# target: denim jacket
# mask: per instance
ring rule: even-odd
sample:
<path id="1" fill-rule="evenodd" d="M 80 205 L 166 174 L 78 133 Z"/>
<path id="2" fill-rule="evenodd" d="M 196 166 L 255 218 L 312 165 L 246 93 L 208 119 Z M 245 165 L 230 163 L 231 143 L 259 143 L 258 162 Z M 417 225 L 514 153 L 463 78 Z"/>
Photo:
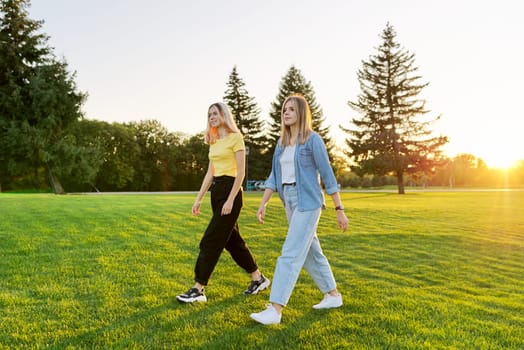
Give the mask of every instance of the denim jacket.
<path id="1" fill-rule="evenodd" d="M 325 206 L 324 195 L 320 186 L 319 173 L 324 183 L 326 193 L 330 195 L 338 192 L 338 185 L 332 169 L 329 160 L 325 145 L 321 137 L 313 131 L 304 144 L 297 144 L 294 158 L 296 182 L 298 201 L 298 211 L 305 211 L 314 210 Z M 273 157 L 271 173 L 265 183 L 265 187 L 279 193 L 281 200 L 283 200 L 282 169 L 279 161 L 284 149 L 281 145 L 277 144 Z"/>

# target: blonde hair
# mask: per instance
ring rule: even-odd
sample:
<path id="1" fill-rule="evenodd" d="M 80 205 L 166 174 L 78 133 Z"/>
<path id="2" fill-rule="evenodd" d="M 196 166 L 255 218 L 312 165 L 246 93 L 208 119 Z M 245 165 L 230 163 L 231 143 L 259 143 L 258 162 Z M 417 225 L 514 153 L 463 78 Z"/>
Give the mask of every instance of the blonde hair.
<path id="1" fill-rule="evenodd" d="M 222 122 L 229 133 L 239 133 L 240 131 L 237 126 L 231 114 L 227 105 L 221 102 L 217 102 L 210 105 L 208 109 L 208 116 L 207 127 L 205 133 L 205 141 L 210 144 L 214 143 L 218 140 L 219 136 L 218 132 L 218 128 L 211 126 L 209 122 L 209 114 L 212 107 L 217 108 Z"/>
<path id="2" fill-rule="evenodd" d="M 283 115 L 284 115 L 285 107 L 288 102 L 291 102 L 296 111 L 298 127 L 297 143 L 304 144 L 312 132 L 312 118 L 308 102 L 301 94 L 294 94 L 287 97 L 282 105 L 281 116 L 281 130 L 280 145 L 285 146 L 291 146 L 291 127 L 285 125 Z"/>

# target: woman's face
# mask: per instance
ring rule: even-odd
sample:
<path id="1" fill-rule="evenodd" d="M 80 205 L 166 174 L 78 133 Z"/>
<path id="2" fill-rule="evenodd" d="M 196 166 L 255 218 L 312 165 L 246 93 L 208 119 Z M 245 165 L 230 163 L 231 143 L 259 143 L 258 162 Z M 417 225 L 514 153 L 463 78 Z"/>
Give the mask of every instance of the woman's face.
<path id="1" fill-rule="evenodd" d="M 285 103 L 282 117 L 284 122 L 284 125 L 289 126 L 296 124 L 298 118 L 297 115 L 296 109 L 294 103 L 290 100 Z"/>
<path id="2" fill-rule="evenodd" d="M 220 113 L 220 112 L 216 106 L 213 106 L 209 109 L 208 114 L 208 121 L 211 127 L 215 127 L 215 128 L 219 127 L 222 123 L 222 117 Z"/>

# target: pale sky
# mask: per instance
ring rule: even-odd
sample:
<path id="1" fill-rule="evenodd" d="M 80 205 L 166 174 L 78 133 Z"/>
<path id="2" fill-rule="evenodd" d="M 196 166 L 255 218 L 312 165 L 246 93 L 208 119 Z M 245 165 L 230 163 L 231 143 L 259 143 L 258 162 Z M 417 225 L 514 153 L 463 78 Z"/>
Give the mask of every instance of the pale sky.
<path id="1" fill-rule="evenodd" d="M 521 106 L 524 77 L 524 6 L 522 1 L 446 0 L 435 1 L 405 0 L 303 0 L 299 1 L 275 0 L 194 0 L 190 1 L 168 0 L 33 0 L 29 12 L 32 19 L 44 20 L 43 31 L 51 37 L 49 42 L 57 56 L 65 58 L 76 77 L 79 90 L 90 94 L 82 110 L 88 119 L 123 122 L 157 119 L 169 130 L 195 134 L 205 129 L 208 105 L 222 100 L 230 72 L 235 65 L 249 92 L 262 111 L 261 117 L 267 121 L 271 102 L 275 101 L 281 79 L 294 64 L 312 85 L 334 139 L 342 146 L 345 135 L 338 126 L 350 127 L 349 120 L 357 115 L 346 103 L 356 100 L 359 90 L 357 71 L 382 42 L 379 36 L 388 22 L 392 24 L 402 47 L 414 54 L 421 81 L 430 83 L 420 97 L 426 100 L 431 116 L 442 115 L 441 120 L 431 128 L 437 133 L 449 136 L 451 142 L 444 148 L 449 157 L 461 153 L 470 153 L 485 160 L 489 166 L 506 166 L 518 159 L 524 159 L 524 138 L 520 128 L 524 114 Z"/>

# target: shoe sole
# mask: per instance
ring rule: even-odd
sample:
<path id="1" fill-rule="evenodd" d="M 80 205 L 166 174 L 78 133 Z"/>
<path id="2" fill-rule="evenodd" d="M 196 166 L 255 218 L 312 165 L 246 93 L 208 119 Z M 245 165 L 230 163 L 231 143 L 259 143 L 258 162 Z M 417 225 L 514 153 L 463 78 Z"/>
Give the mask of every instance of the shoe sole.
<path id="1" fill-rule="evenodd" d="M 192 298 L 179 298 L 177 295 L 176 299 L 180 302 L 186 303 L 201 302 L 207 302 L 207 298 L 205 296 L 201 296 Z"/>
<path id="2" fill-rule="evenodd" d="M 265 325 L 280 324 L 280 321 L 276 322 L 263 322 L 260 318 L 259 320 L 255 314 L 251 314 L 250 317 L 257 322 L 261 324 Z"/>
<path id="3" fill-rule="evenodd" d="M 258 288 L 253 291 L 255 292 L 249 293 L 242 293 L 245 295 L 254 295 L 258 294 L 258 292 L 262 291 L 268 288 L 271 282 L 270 280 L 266 278 L 266 281 L 259 286 L 258 287 Z"/>
<path id="4" fill-rule="evenodd" d="M 313 308 L 317 310 L 325 309 L 329 309 L 341 307 L 343 304 L 342 302 L 339 304 L 328 306 L 323 306 L 313 305 Z"/>

